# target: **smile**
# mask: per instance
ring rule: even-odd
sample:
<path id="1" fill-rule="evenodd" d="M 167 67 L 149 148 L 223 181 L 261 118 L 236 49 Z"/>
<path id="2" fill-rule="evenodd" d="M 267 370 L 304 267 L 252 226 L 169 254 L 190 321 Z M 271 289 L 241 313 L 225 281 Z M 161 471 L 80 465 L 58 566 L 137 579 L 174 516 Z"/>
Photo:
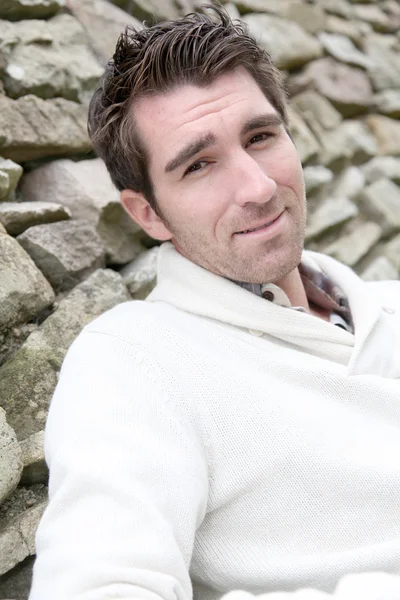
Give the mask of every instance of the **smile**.
<path id="1" fill-rule="evenodd" d="M 237 232 L 236 234 L 239 235 L 249 234 L 255 232 L 263 230 L 268 228 L 279 220 L 283 213 L 280 213 L 276 218 L 260 226 L 253 228 Z"/>

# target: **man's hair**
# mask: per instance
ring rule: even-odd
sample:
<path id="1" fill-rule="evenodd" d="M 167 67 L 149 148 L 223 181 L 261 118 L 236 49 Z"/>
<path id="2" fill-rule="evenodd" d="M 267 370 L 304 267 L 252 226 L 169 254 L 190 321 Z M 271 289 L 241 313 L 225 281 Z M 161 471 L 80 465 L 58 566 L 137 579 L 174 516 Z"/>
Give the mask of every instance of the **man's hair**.
<path id="1" fill-rule="evenodd" d="M 212 83 L 216 77 L 243 66 L 257 83 L 263 93 L 287 125 L 286 97 L 281 74 L 273 64 L 268 53 L 260 47 L 243 22 L 232 20 L 222 7 L 205 6 L 214 10 L 216 19 L 212 19 L 208 14 L 196 13 L 190 14 L 180 20 L 163 22 L 138 31 L 129 26 L 119 38 L 113 58 L 107 65 L 106 70 L 92 98 L 89 109 L 88 130 L 94 149 L 104 161 L 118 190 L 129 189 L 142 193 L 154 210 L 157 210 L 156 200 L 148 169 L 148 158 L 145 145 L 139 136 L 135 126 L 134 111 L 134 102 L 142 97 L 168 92 L 183 84 L 192 84 L 203 87 Z"/>

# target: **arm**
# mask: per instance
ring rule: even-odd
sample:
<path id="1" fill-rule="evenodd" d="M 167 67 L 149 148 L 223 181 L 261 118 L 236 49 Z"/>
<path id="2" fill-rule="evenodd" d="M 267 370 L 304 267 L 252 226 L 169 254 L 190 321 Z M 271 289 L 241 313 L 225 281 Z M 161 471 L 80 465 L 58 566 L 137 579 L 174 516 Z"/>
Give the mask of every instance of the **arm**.
<path id="1" fill-rule="evenodd" d="M 208 485 L 206 464 L 193 431 L 183 426 L 159 384 L 158 368 L 141 349 L 110 335 L 85 330 L 72 346 L 63 365 L 61 376 L 51 406 L 47 423 L 45 443 L 46 457 L 50 470 L 49 504 L 37 532 L 37 554 L 30 600 L 108 600 L 112 598 L 151 600 L 189 600 L 192 594 L 188 571 L 195 532 L 203 517 L 206 508 Z"/>

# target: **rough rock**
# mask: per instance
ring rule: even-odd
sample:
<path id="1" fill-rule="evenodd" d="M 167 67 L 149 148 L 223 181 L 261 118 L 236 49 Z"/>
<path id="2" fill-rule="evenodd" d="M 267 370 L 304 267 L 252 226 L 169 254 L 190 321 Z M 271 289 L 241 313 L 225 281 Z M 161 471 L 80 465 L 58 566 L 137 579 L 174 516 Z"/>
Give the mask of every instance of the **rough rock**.
<path id="1" fill-rule="evenodd" d="M 330 195 L 340 197 L 346 197 L 351 199 L 356 198 L 362 190 L 365 184 L 365 177 L 361 169 L 355 166 L 350 166 L 343 170 L 333 182 L 329 189 Z"/>
<path id="2" fill-rule="evenodd" d="M 0 331 L 10 329 L 17 324 L 29 321 L 44 309 L 51 305 L 54 300 L 54 293 L 49 283 L 17 241 L 10 236 L 0 233 Z"/>
<path id="3" fill-rule="evenodd" d="M 346 19 L 350 19 L 354 16 L 353 7 L 345 0 L 319 0 L 318 4 L 327 12 L 332 14 L 337 15 Z"/>
<path id="4" fill-rule="evenodd" d="M 17 162 L 23 162 L 40 158 L 49 157 L 74 155 L 86 153 L 91 149 L 86 129 L 87 111 L 84 106 L 61 98 L 43 100 L 32 95 L 28 95 L 16 100 L 0 95 L 0 154 Z"/>
<path id="5" fill-rule="evenodd" d="M 116 6 L 105 0 L 66 0 L 68 7 L 77 19 L 85 29 L 88 40 L 96 56 L 104 64 L 113 56 L 117 40 L 119 36 L 125 29 L 128 25 L 139 30 L 143 28 L 142 23 Z"/>
<path id="6" fill-rule="evenodd" d="M 14 193 L 24 169 L 19 165 L 9 159 L 5 159 L 0 157 L 0 200 L 5 200 L 14 198 Z"/>
<path id="7" fill-rule="evenodd" d="M 9 516 L 6 511 L 0 522 L 0 575 L 2 575 L 10 570 L 27 557 L 35 553 L 35 537 L 38 525 L 42 516 L 47 503 L 47 499 L 40 499 L 33 506 L 24 510 L 16 516 Z"/>
<path id="8" fill-rule="evenodd" d="M 394 280 L 398 279 L 398 272 L 394 266 L 388 258 L 384 256 L 379 256 L 374 259 L 369 265 L 361 274 L 362 279 L 366 281 L 375 281 Z"/>
<path id="9" fill-rule="evenodd" d="M 333 178 L 333 174 L 332 171 L 321 165 L 317 165 L 315 166 L 311 165 L 307 166 L 303 169 L 304 178 L 306 189 L 307 194 L 308 194 L 319 189 L 323 186 L 331 182 Z"/>
<path id="10" fill-rule="evenodd" d="M 369 23 L 376 31 L 387 32 L 396 31 L 399 26 L 399 19 L 392 19 L 375 4 L 364 5 L 360 4 L 355 4 L 353 7 L 353 13 L 354 17 Z"/>
<path id="11" fill-rule="evenodd" d="M 4 84 L 8 95 L 15 98 L 29 94 L 34 94 L 44 99 L 58 97 L 76 101 L 84 101 L 89 99 L 103 71 L 87 44 L 84 29 L 72 15 L 61 14 L 48 21 L 31 20 L 12 23 L 0 20 L 0 60 L 2 55 L 5 66 Z"/>
<path id="12" fill-rule="evenodd" d="M 366 69 L 371 66 L 372 63 L 370 59 L 357 49 L 349 38 L 344 35 L 324 32 L 321 32 L 318 38 L 327 52 L 329 54 L 334 58 L 348 64 L 361 67 Z"/>
<path id="13" fill-rule="evenodd" d="M 0 407 L 0 504 L 12 493 L 17 486 L 21 476 L 23 464 L 22 463 L 22 451 L 17 441 L 15 433 L 6 420 L 6 415 L 3 409 Z"/>
<path id="14" fill-rule="evenodd" d="M 360 204 L 367 215 L 372 219 L 376 220 L 381 226 L 385 235 L 389 235 L 400 231 L 400 188 L 390 180 L 384 179 L 379 179 L 371 184 L 363 190 L 359 197 Z"/>
<path id="15" fill-rule="evenodd" d="M 46 483 L 48 479 L 48 468 L 45 461 L 44 450 L 44 431 L 40 431 L 35 434 L 31 435 L 20 443 L 22 454 L 23 470 L 20 483 L 22 485 L 30 485 L 38 483 Z"/>
<path id="16" fill-rule="evenodd" d="M 287 8 L 283 16 L 290 20 L 295 22 L 303 28 L 307 32 L 311 34 L 316 34 L 324 28 L 325 20 L 326 16 L 323 10 L 320 6 L 300 3 L 292 3 Z"/>
<path id="17" fill-rule="evenodd" d="M 361 167 L 363 173 L 368 183 L 372 183 L 378 179 L 385 178 L 390 179 L 400 186 L 400 158 L 397 158 L 389 156 L 379 156 L 374 158 L 366 164 Z"/>
<path id="18" fill-rule="evenodd" d="M 363 49 L 366 54 L 371 60 L 371 65 L 368 69 L 368 74 L 373 86 L 376 91 L 381 91 L 385 89 L 397 88 L 400 87 L 400 67 L 398 54 L 385 46 L 379 42 L 376 36 L 368 36 L 363 43 Z"/>
<path id="19" fill-rule="evenodd" d="M 69 219 L 71 215 L 70 211 L 62 205 L 54 203 L 34 202 L 5 202 L 0 204 L 0 221 L 5 227 L 7 231 L 10 235 L 19 235 L 28 228 L 36 225 L 56 222 Z"/>
<path id="20" fill-rule="evenodd" d="M 107 253 L 107 259 L 110 264 L 125 264 L 134 259 L 139 254 L 141 247 L 138 241 L 140 235 L 140 229 L 126 213 L 123 208 L 119 198 L 119 193 L 113 184 L 102 159 L 93 159 L 76 162 L 62 159 L 45 165 L 24 176 L 21 182 L 21 193 L 25 200 L 29 200 L 60 203 L 69 209 L 74 219 L 85 219 L 93 223 L 102 240 Z"/>
<path id="21" fill-rule="evenodd" d="M 65 4 L 65 0 L 2 0 L 0 7 L 0 18 L 3 19 L 13 20 L 30 19 L 46 19 L 56 14 Z"/>
<path id="22" fill-rule="evenodd" d="M 367 74 L 361 69 L 338 62 L 329 56 L 312 62 L 306 66 L 304 71 L 300 76 L 303 81 L 303 85 L 311 86 L 333 103 L 336 107 L 346 118 L 366 111 L 372 102 L 372 88 Z"/>
<path id="23" fill-rule="evenodd" d="M 8 422 L 14 429 L 20 441 L 44 428 L 49 403 L 56 384 L 59 370 L 68 348 L 83 327 L 96 317 L 119 303 L 130 300 L 130 295 L 119 274 L 110 270 L 98 270 L 87 279 L 79 284 L 60 303 L 57 309 L 42 324 L 39 329 L 33 332 L 12 359 L 0 368 L 0 394 L 6 410 Z"/>
<path id="24" fill-rule="evenodd" d="M 131 295 L 136 299 L 145 299 L 152 290 L 156 283 L 158 247 L 155 247 L 141 254 L 135 261 L 133 261 L 121 269 L 120 273 Z"/>
<path id="25" fill-rule="evenodd" d="M 352 20 L 350 21 L 347 19 L 338 17 L 334 15 L 328 15 L 326 19 L 324 28 L 327 33 L 334 33 L 346 36 L 352 40 L 352 42 L 359 46 L 362 39 L 366 34 L 372 30 L 371 26 L 361 21 Z"/>
<path id="26" fill-rule="evenodd" d="M 131 12 L 135 18 L 141 21 L 147 21 L 149 25 L 155 21 L 161 21 L 167 19 L 171 19 L 173 20 L 179 18 L 180 14 L 177 6 L 173 0 L 134 0 L 131 4 Z"/>
<path id="27" fill-rule="evenodd" d="M 0 587 L 2 599 L 27 600 L 30 590 L 32 582 L 32 573 L 34 561 L 34 557 L 28 557 L 11 570 L 0 577 Z"/>
<path id="28" fill-rule="evenodd" d="M 373 114 L 366 116 L 366 122 L 377 140 L 378 148 L 378 153 L 381 155 L 387 155 L 400 156 L 400 122 L 394 119 L 380 115 Z"/>
<path id="29" fill-rule="evenodd" d="M 307 90 L 291 98 L 290 105 L 295 108 L 300 115 L 306 122 L 310 129 L 314 130 L 313 126 L 316 122 L 320 129 L 332 129 L 339 126 L 343 118 L 341 114 L 337 111 L 329 101 L 316 91 L 312 90 Z"/>
<path id="30" fill-rule="evenodd" d="M 379 93 L 374 96 L 373 101 L 373 105 L 377 112 L 383 113 L 385 115 L 390 117 L 400 119 L 400 89 L 395 90 L 387 89 Z"/>
<path id="31" fill-rule="evenodd" d="M 334 197 L 325 199 L 314 213 L 310 215 L 306 233 L 306 241 L 309 241 L 320 236 L 322 234 L 332 230 L 336 227 L 345 223 L 359 214 L 357 206 L 347 198 L 342 198 Z"/>
<path id="32" fill-rule="evenodd" d="M 393 238 L 384 246 L 382 250 L 384 255 L 389 259 L 396 269 L 399 274 L 400 272 L 400 234 Z"/>
<path id="33" fill-rule="evenodd" d="M 375 222 L 367 222 L 360 225 L 352 232 L 347 235 L 341 237 L 324 249 L 324 252 L 342 262 L 352 267 L 358 263 L 373 247 L 380 239 L 382 232 L 381 228 Z"/>
<path id="34" fill-rule="evenodd" d="M 256 13 L 260 12 L 282 17 L 286 17 L 286 15 L 291 6 L 300 4 L 300 0 L 235 0 L 235 3 L 242 15 L 249 13 Z"/>
<path id="35" fill-rule="evenodd" d="M 292 107 L 288 106 L 288 111 L 290 130 L 295 145 L 301 161 L 303 164 L 310 160 L 314 159 L 317 155 L 320 147 L 315 137 L 306 124 L 296 111 Z"/>
<path id="36" fill-rule="evenodd" d="M 30 228 L 16 238 L 57 292 L 70 289 L 94 271 L 105 266 L 105 252 L 100 238 L 91 224 L 83 220 L 75 220 L 34 226 Z"/>
<path id="37" fill-rule="evenodd" d="M 316 59 L 322 55 L 322 48 L 320 44 L 314 37 L 307 33 L 296 23 L 279 18 L 275 16 L 263 14 L 250 14 L 243 17 L 243 19 L 248 25 L 251 31 L 259 41 L 260 45 L 268 51 L 277 67 L 283 69 L 292 69 L 297 68 L 312 60 Z"/>
<path id="38" fill-rule="evenodd" d="M 351 160 L 357 164 L 367 161 L 378 153 L 378 148 L 374 137 L 366 125 L 360 121 L 347 119 L 343 121 L 339 127 L 333 130 L 327 131 L 321 131 L 317 137 L 322 147 L 320 158 L 322 164 L 335 170 L 339 167 L 343 167 L 347 160 Z"/>

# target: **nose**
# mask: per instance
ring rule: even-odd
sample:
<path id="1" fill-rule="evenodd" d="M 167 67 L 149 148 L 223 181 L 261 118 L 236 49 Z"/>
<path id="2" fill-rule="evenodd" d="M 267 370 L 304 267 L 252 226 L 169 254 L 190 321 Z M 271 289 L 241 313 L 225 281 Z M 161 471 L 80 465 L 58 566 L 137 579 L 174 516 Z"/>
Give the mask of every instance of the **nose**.
<path id="1" fill-rule="evenodd" d="M 232 181 L 235 187 L 234 194 L 236 203 L 241 206 L 248 204 L 262 204 L 268 202 L 275 194 L 277 188 L 277 184 L 268 174 L 263 166 L 259 164 L 255 158 L 243 150 L 236 156 L 232 171 L 235 175 Z"/>

